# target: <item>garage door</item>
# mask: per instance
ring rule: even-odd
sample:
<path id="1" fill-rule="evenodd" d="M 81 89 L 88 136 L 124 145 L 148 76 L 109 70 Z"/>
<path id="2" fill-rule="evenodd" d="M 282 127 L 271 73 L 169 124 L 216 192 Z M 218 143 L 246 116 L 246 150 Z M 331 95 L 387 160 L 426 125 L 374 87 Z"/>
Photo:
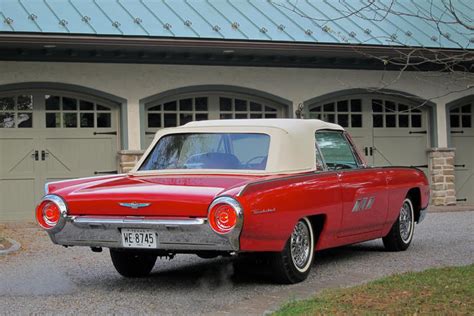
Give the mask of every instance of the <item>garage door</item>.
<path id="1" fill-rule="evenodd" d="M 157 130 L 161 128 L 179 126 L 187 123 L 191 121 L 195 121 L 213 119 L 236 119 L 259 118 L 274 118 L 285 117 L 284 107 L 268 100 L 252 96 L 230 93 L 209 93 L 200 93 L 184 94 L 179 96 L 175 96 L 150 102 L 145 105 L 145 147 L 150 144 Z"/>
<path id="2" fill-rule="evenodd" d="M 49 181 L 89 176 L 101 173 L 113 173 L 117 170 L 116 156 L 118 145 L 118 114 L 115 106 L 104 101 L 79 95 L 59 93 L 52 91 L 23 92 L 0 95 L 0 200 L 0 220 L 12 220 L 33 219 L 33 207 L 44 193 L 44 184 Z"/>
<path id="3" fill-rule="evenodd" d="M 307 117 L 319 119 L 339 124 L 347 129 L 352 136 L 361 153 L 364 154 L 369 164 L 379 166 L 418 166 L 427 171 L 427 159 L 426 150 L 429 146 L 428 134 L 428 111 L 416 104 L 395 98 L 356 95 L 351 97 L 343 97 L 309 105 L 307 109 Z"/>
<path id="4" fill-rule="evenodd" d="M 456 149 L 455 156 L 455 186 L 458 203 L 463 204 L 468 204 L 472 205 L 474 201 L 474 131 L 472 119 L 473 111 L 473 100 L 451 108 L 449 118 L 450 128 L 451 146 Z"/>

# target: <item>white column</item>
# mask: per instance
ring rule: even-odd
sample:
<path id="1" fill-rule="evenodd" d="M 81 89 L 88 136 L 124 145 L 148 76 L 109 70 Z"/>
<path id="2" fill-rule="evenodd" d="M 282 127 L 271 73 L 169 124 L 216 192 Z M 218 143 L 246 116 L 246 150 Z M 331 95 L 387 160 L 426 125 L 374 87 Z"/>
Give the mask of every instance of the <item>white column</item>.
<path id="1" fill-rule="evenodd" d="M 139 99 L 128 99 L 128 109 L 127 107 L 128 115 L 128 131 L 122 131 L 128 133 L 128 150 L 137 150 L 141 149 L 140 117 L 139 104 Z"/>
<path id="2" fill-rule="evenodd" d="M 437 147 L 442 148 L 447 148 L 448 146 L 447 124 L 446 109 L 446 103 L 441 101 L 436 104 L 436 112 L 437 134 Z"/>

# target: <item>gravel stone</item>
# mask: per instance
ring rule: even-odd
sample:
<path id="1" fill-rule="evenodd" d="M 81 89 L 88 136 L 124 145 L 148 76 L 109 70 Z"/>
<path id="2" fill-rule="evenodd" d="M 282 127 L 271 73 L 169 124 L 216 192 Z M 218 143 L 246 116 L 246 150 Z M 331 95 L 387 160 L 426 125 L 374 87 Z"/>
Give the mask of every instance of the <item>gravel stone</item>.
<path id="1" fill-rule="evenodd" d="M 416 226 L 413 243 L 407 251 L 395 253 L 384 251 L 381 239 L 325 251 L 318 252 L 312 272 L 305 282 L 289 286 L 271 284 L 265 267 L 234 276 L 232 258 L 201 259 L 193 255 L 178 255 L 174 260 L 159 259 L 152 273 L 148 278 L 136 279 L 125 279 L 114 270 L 107 250 L 101 253 L 92 253 L 88 248 L 76 247 L 66 249 L 52 244 L 46 233 L 31 227 L 3 228 L 3 235 L 13 238 L 22 244 L 22 250 L 16 253 L 0 257 L 0 299 L 1 313 L 12 314 L 50 313 L 111 314 L 121 314 L 200 315 L 204 314 L 221 315 L 261 315 L 292 300 L 306 298 L 326 288 L 345 287 L 365 282 L 391 274 L 409 271 L 419 271 L 432 267 L 468 265 L 474 263 L 474 212 L 429 213 L 423 223 Z"/>

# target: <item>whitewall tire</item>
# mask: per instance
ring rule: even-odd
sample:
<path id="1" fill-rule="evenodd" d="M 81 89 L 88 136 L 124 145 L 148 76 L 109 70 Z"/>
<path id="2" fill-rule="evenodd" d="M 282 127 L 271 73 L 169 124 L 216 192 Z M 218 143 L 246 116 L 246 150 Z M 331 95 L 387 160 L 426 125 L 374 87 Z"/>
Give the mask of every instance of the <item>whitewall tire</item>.
<path id="1" fill-rule="evenodd" d="M 314 250 L 315 240 L 313 228 L 309 219 L 305 217 L 299 220 L 296 224 L 289 239 L 288 239 L 282 252 L 273 254 L 271 262 L 273 267 L 274 279 L 280 283 L 288 284 L 301 282 L 306 279 L 309 274 L 314 258 Z"/>

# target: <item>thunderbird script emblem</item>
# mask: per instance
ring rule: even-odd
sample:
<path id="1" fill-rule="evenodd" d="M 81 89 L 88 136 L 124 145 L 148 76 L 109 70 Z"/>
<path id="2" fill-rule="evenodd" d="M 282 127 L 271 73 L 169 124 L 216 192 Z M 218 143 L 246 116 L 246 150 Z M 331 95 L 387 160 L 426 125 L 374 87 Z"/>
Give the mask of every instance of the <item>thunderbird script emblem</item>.
<path id="1" fill-rule="evenodd" d="M 129 203 L 119 203 L 120 206 L 126 207 L 134 209 L 145 208 L 143 207 L 147 207 L 152 203 L 142 203 L 133 202 Z"/>

